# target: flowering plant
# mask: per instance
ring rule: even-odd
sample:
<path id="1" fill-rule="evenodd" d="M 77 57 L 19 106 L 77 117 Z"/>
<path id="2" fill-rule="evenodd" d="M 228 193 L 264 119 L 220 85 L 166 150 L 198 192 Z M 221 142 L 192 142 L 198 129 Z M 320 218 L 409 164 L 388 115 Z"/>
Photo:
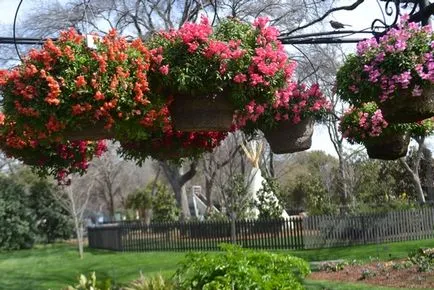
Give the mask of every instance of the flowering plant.
<path id="1" fill-rule="evenodd" d="M 277 40 L 278 32 L 276 28 L 267 26 L 268 19 L 260 18 L 251 25 L 235 19 L 225 20 L 213 30 L 207 19 L 202 17 L 200 24 L 188 23 L 184 24 L 180 29 L 158 33 L 147 43 L 151 53 L 151 68 L 149 74 L 151 90 L 163 93 L 166 98 L 171 96 L 175 98 L 185 95 L 201 97 L 223 92 L 224 96 L 230 101 L 236 110 L 243 111 L 248 103 L 253 100 L 260 104 L 265 103 L 271 104 L 275 97 L 275 91 L 285 86 L 286 82 L 292 75 L 295 68 L 295 63 L 288 60 L 282 44 Z"/>
<path id="2" fill-rule="evenodd" d="M 58 42 L 54 42 L 50 40 L 46 41 L 41 50 L 31 50 L 24 60 L 22 64 L 8 71 L 4 70 L 0 72 L 0 89 L 3 96 L 4 112 L 14 120 L 15 126 L 21 130 L 25 126 L 32 125 L 26 132 L 31 135 L 34 140 L 46 140 L 50 142 L 64 136 L 66 132 L 87 128 L 95 123 L 101 123 L 107 130 L 112 129 L 114 134 L 125 131 L 135 124 L 134 119 L 146 111 L 149 100 L 145 97 L 148 90 L 148 85 L 146 73 L 149 67 L 149 52 L 139 39 L 129 43 L 112 31 L 102 38 L 95 37 L 96 48 L 92 49 L 87 46 L 86 38 L 73 30 L 61 32 Z"/>
<path id="3" fill-rule="evenodd" d="M 434 124 L 432 118 L 413 123 L 389 124 L 384 118 L 381 110 L 375 102 L 363 103 L 360 108 L 352 107 L 344 113 L 341 119 L 339 128 L 343 135 L 351 144 L 358 143 L 363 143 L 373 138 L 387 138 L 386 135 L 397 133 L 409 133 L 414 136 L 425 136 L 431 134 L 434 129 Z"/>
<path id="4" fill-rule="evenodd" d="M 299 123 L 304 119 L 311 117 L 318 119 L 322 118 L 330 111 L 331 105 L 321 91 L 317 83 L 309 87 L 302 83 L 288 82 L 286 87 L 275 92 L 275 97 L 274 101 L 271 105 L 265 104 L 258 104 L 254 101 L 252 101 L 244 107 L 247 114 L 238 116 L 237 123 L 246 133 L 252 133 L 257 128 L 264 130 L 271 129 L 275 127 L 281 122 L 289 120 L 294 125 Z"/>
<path id="5" fill-rule="evenodd" d="M 358 106 L 365 102 L 373 101 L 380 103 L 390 99 L 406 97 L 401 90 L 408 90 L 413 97 L 421 97 L 426 90 L 430 89 L 434 82 L 434 39 L 431 26 L 420 27 L 417 23 L 408 23 L 408 15 L 404 15 L 397 28 L 392 28 L 378 40 L 374 38 L 360 42 L 357 46 L 357 54 L 349 56 L 345 63 L 337 73 L 337 93 L 352 105 Z"/>
<path id="6" fill-rule="evenodd" d="M 169 160 L 175 162 L 179 162 L 181 158 L 187 157 L 194 158 L 206 152 L 211 152 L 215 147 L 219 146 L 221 141 L 227 136 L 227 132 L 183 132 L 174 130 L 169 115 L 168 105 L 164 105 L 159 109 L 153 109 L 146 113 L 141 121 L 141 125 L 150 132 L 147 140 L 137 140 L 121 141 L 121 145 L 120 152 L 123 157 L 127 159 L 134 160 L 140 164 L 145 161 L 146 158 L 151 157 L 157 160 Z"/>
<path id="7" fill-rule="evenodd" d="M 59 143 L 60 142 L 41 143 L 37 140 L 31 138 L 26 131 L 19 132 L 13 122 L 0 113 L 0 149 L 5 153 L 7 157 L 13 157 L 27 165 L 31 166 L 32 169 L 41 176 L 53 175 L 59 182 L 63 182 L 68 174 L 74 173 L 78 173 L 82 174 L 86 172 L 90 160 L 95 156 L 99 157 L 105 152 L 107 148 L 104 140 L 95 142 L 85 141 L 78 141 Z"/>

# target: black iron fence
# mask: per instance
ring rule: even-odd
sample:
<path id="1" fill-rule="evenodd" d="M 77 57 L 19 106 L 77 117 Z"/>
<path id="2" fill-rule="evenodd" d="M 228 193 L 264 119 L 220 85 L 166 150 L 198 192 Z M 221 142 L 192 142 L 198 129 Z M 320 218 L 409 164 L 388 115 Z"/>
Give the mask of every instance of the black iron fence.
<path id="1" fill-rule="evenodd" d="M 229 243 L 234 242 L 247 248 L 262 249 L 297 249 L 320 248 L 401 241 L 434 238 L 434 207 L 420 209 L 397 211 L 380 214 L 370 214 L 354 216 L 323 216 L 295 217 L 285 220 L 281 219 L 269 220 L 248 220 L 238 221 L 233 225 L 229 222 L 212 221 L 196 222 L 152 223 L 148 225 L 140 221 L 126 221 L 89 227 L 88 232 L 89 245 L 91 248 L 108 249 L 118 251 L 178 251 L 201 250 L 218 250 L 219 243 Z"/>
<path id="2" fill-rule="evenodd" d="M 234 242 L 248 248 L 263 249 L 304 249 L 302 230 L 302 219 L 297 217 L 286 220 L 281 219 L 269 220 L 245 220 L 235 222 L 235 227 L 229 222 L 212 221 L 192 222 L 152 223 L 148 225 L 140 221 L 126 221 L 98 226 L 88 228 L 89 247 L 94 248 L 107 249 L 119 251 L 178 251 L 201 250 L 218 250 L 219 243 L 229 243 Z"/>

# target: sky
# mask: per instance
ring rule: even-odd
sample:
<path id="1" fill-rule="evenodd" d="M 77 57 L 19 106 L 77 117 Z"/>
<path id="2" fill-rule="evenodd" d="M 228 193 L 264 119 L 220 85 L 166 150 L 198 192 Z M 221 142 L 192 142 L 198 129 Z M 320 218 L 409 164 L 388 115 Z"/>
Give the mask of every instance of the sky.
<path id="1" fill-rule="evenodd" d="M 367 0 L 355 10 L 351 11 L 339 11 L 332 14 L 323 21 L 319 26 L 324 25 L 323 29 L 328 31 L 331 30 L 329 20 L 334 20 L 342 23 L 351 25 L 350 29 L 359 30 L 364 29 L 371 26 L 372 21 L 377 18 L 382 18 L 381 11 L 378 6 L 377 1 L 373 0 Z M 330 140 L 327 131 L 326 127 L 316 125 L 312 146 L 310 150 L 322 150 L 332 155 L 336 156 L 336 153 Z M 0 24 L 12 24 L 17 6 L 19 4 L 19 0 L 0 0 Z M 19 25 L 20 16 L 23 16 L 27 10 L 31 9 L 35 2 L 39 2 L 41 1 L 23 0 L 18 17 L 18 21 L 17 25 Z M 355 51 L 355 44 L 346 44 L 344 47 L 345 51 L 350 52 Z M 428 141 L 428 146 L 432 151 L 434 148 L 434 138 L 430 138 Z M 353 3 L 355 0 L 341 0 L 342 5 L 347 5 Z M 12 31 L 10 32 L 5 32 L 5 34 L 0 36 L 8 36 L 12 35 Z M 45 2 L 57 1 L 59 0 L 45 0 Z M 384 6 L 384 2 L 382 2 L 383 8 Z"/>

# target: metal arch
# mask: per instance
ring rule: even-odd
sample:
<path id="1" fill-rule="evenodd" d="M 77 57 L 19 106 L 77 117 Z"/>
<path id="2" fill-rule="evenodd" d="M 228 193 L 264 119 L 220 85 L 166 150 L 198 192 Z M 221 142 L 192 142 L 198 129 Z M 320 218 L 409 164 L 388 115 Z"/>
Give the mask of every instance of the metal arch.
<path id="1" fill-rule="evenodd" d="M 409 13 L 410 21 L 425 23 L 429 22 L 429 18 L 434 14 L 434 3 L 431 3 L 426 0 L 378 0 L 379 7 L 383 15 L 383 19 L 375 19 L 372 23 L 370 28 L 361 30 L 336 30 L 316 33 L 294 34 L 296 35 L 281 34 L 278 39 L 284 44 L 320 44 L 343 43 L 356 43 L 367 38 L 363 36 L 369 34 L 378 38 L 386 33 L 390 28 L 394 27 L 398 23 L 400 15 L 403 9 L 408 9 L 411 4 L 411 9 Z M 34 38 L 0 37 L 0 44 L 25 45 L 42 45 L 46 39 Z M 385 16 L 394 16 L 392 21 L 389 24 Z M 380 3 L 385 1 L 384 9 Z"/>
<path id="2" fill-rule="evenodd" d="M 413 5 L 409 13 L 408 13 L 410 17 L 415 14 L 418 7 L 420 11 L 422 7 L 421 0 L 379 0 L 385 2 L 384 11 L 379 4 L 383 17 L 383 19 L 376 19 L 372 22 L 371 26 L 371 30 L 374 36 L 380 36 L 386 32 L 391 28 L 397 25 L 400 16 L 403 9 L 408 9 L 409 5 Z M 393 20 L 389 23 L 383 15 L 392 16 L 393 16 Z"/>

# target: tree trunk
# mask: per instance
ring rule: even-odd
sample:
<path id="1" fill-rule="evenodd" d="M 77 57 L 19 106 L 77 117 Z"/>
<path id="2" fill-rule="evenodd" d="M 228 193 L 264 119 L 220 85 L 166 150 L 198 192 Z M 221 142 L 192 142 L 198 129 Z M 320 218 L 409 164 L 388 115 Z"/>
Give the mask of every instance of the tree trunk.
<path id="1" fill-rule="evenodd" d="M 427 194 L 427 201 L 431 202 L 431 204 L 434 200 L 434 188 L 433 163 L 432 154 L 431 150 L 425 147 L 423 149 L 423 154 L 426 166 L 425 173 L 426 190 Z"/>
<path id="2" fill-rule="evenodd" d="M 343 158 L 339 158 L 339 174 L 338 179 L 339 177 L 338 184 L 338 188 L 340 199 L 340 214 L 344 214 L 348 213 L 348 189 L 346 175 L 345 166 L 345 162 Z"/>
<path id="3" fill-rule="evenodd" d="M 213 186 L 215 177 L 215 174 L 212 175 L 212 176 L 205 178 L 205 188 L 206 202 L 207 208 L 206 212 L 209 213 L 211 213 L 213 208 L 212 191 Z"/>
<path id="4" fill-rule="evenodd" d="M 175 195 L 176 200 L 178 206 L 181 211 L 180 219 L 183 221 L 187 220 L 191 216 L 189 206 L 188 199 L 186 194 L 185 189 L 183 186 L 175 185 L 173 187 L 172 185 Z"/>
<path id="5" fill-rule="evenodd" d="M 425 203 L 425 198 L 421 184 L 420 179 L 417 173 L 414 172 L 407 163 L 404 157 L 399 159 L 400 162 L 406 170 L 407 172 L 410 176 L 412 180 L 420 203 L 423 204 Z"/>
<path id="6" fill-rule="evenodd" d="M 174 192 L 177 203 L 181 211 L 181 217 L 180 215 L 181 220 L 187 220 L 190 216 L 189 204 L 188 201 L 184 186 L 189 180 L 193 178 L 196 173 L 196 168 L 197 164 L 195 160 L 190 164 L 190 168 L 185 174 L 182 167 L 176 167 L 169 164 L 165 162 L 159 162 L 166 176 L 169 181 Z"/>
<path id="7" fill-rule="evenodd" d="M 74 222 L 77 239 L 79 255 L 80 259 L 83 259 L 84 255 L 83 246 L 83 228 L 79 219 L 77 216 L 74 216 Z"/>

